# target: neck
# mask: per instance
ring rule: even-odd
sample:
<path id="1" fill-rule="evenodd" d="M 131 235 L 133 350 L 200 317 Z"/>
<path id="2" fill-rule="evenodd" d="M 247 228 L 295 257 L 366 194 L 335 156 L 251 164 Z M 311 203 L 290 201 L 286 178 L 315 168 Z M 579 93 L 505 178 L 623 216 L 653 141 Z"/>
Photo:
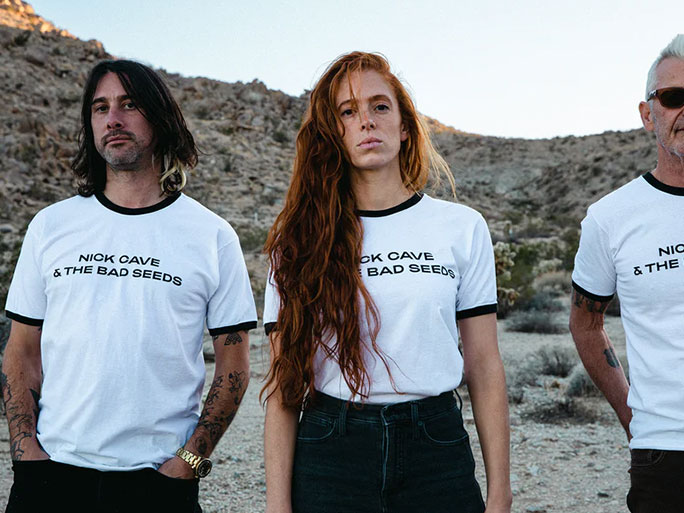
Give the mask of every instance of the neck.
<path id="1" fill-rule="evenodd" d="M 387 173 L 372 171 L 354 171 L 352 174 L 352 187 L 356 203 L 356 208 L 360 210 L 383 210 L 398 205 L 412 196 L 413 192 L 408 190 L 402 182 L 398 169 L 396 172 Z"/>
<path id="2" fill-rule="evenodd" d="M 105 188 L 103 192 L 108 199 L 117 205 L 128 208 L 143 208 L 154 205 L 161 201 L 159 179 L 160 173 L 159 169 L 151 168 L 147 170 L 129 171 L 117 171 L 107 166 L 107 180 Z"/>
<path id="3" fill-rule="evenodd" d="M 659 154 L 657 167 L 652 173 L 657 180 L 667 185 L 675 187 L 684 187 L 684 156 L 677 155 L 660 151 Z"/>

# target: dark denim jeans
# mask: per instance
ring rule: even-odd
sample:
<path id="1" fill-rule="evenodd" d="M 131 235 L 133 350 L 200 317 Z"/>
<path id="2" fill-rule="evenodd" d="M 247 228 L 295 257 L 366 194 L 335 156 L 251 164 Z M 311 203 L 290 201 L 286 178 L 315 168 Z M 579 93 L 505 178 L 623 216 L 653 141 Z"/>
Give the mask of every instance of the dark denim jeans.
<path id="1" fill-rule="evenodd" d="M 627 500 L 628 509 L 633 513 L 684 513 L 684 451 L 672 451 L 641 449 L 632 449 L 631 454 L 631 460 L 630 473 L 631 485 Z"/>
<path id="2" fill-rule="evenodd" d="M 134 513 L 151 512 L 202 513 L 198 501 L 198 480 L 185 480 L 169 478 L 150 468 L 131 472 L 104 472 L 45 460 L 41 461 L 13 461 L 14 481 L 5 513 L 31 513 L 55 511 L 67 511 L 71 513 Z"/>
<path id="3" fill-rule="evenodd" d="M 482 513 L 485 509 L 479 486 L 474 476 L 475 465 L 459 406 L 452 392 L 446 392 L 437 397 L 386 405 L 353 405 L 318 392 L 314 404 L 306 409 L 300 421 L 294 461 L 292 491 L 294 513 Z"/>

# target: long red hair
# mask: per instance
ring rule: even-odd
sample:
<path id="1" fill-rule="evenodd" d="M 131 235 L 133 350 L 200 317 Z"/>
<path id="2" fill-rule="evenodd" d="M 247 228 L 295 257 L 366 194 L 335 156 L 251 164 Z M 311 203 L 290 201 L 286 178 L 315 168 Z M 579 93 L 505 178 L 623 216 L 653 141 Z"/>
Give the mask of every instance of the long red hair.
<path id="1" fill-rule="evenodd" d="M 356 212 L 350 174 L 350 162 L 339 131 L 341 120 L 335 103 L 341 81 L 356 72 L 372 70 L 381 74 L 394 91 L 408 138 L 402 142 L 399 156 L 402 182 L 409 190 L 419 191 L 424 188 L 431 170 L 446 174 L 453 188 L 453 180 L 444 161 L 433 148 L 426 128 L 405 88 L 392 72 L 386 59 L 382 55 L 360 52 L 342 55 L 328 67 L 310 94 L 310 101 L 297 137 L 293 172 L 284 207 L 270 231 L 265 246 L 270 262 L 272 280 L 281 298 L 276 330 L 270 337 L 279 336 L 279 349 L 275 351 L 262 393 L 278 386 L 284 406 L 299 407 L 307 395 L 314 396 L 314 356 L 319 350 L 338 363 L 344 379 L 354 397 L 367 398 L 370 385 L 368 371 L 364 362 L 364 353 L 370 349 L 379 356 L 389 371 L 385 358 L 375 342 L 380 324 L 379 314 L 359 274 L 363 231 L 361 221 Z M 369 340 L 362 340 L 360 321 L 368 324 Z"/>

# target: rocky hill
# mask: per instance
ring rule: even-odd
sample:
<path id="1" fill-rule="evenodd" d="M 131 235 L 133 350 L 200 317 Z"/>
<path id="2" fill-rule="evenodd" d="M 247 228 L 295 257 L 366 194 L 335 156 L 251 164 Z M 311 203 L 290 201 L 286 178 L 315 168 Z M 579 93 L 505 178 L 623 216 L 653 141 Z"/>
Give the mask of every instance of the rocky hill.
<path id="1" fill-rule="evenodd" d="M 98 41 L 81 41 L 35 14 L 29 4 L 20 0 L 0 0 L 0 85 L 4 95 L 0 111 L 0 159 L 3 171 L 0 175 L 0 300 L 2 304 L 27 221 L 43 206 L 75 193 L 69 167 L 77 147 L 78 115 L 81 89 L 90 68 L 100 59 L 112 58 Z M 587 205 L 613 188 L 654 167 L 656 155 L 651 136 L 643 131 L 611 132 L 593 136 L 531 140 L 488 137 L 468 134 L 430 120 L 436 144 L 451 166 L 458 186 L 458 199 L 480 210 L 486 216 L 496 239 L 557 237 L 565 230 L 576 230 Z M 261 82 L 229 83 L 164 73 L 203 152 L 199 165 L 190 178 L 187 193 L 230 221 L 240 234 L 257 297 L 262 293 L 266 265 L 259 251 L 270 225 L 280 208 L 289 179 L 295 137 L 307 99 L 267 89 Z"/>

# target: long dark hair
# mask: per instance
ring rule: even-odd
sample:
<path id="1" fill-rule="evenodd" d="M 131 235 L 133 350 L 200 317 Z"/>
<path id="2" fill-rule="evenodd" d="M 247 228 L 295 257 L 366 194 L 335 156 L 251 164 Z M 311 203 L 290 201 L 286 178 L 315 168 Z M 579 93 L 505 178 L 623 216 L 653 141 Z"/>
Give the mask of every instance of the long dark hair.
<path id="1" fill-rule="evenodd" d="M 280 338 L 280 348 L 273 360 L 262 394 L 279 388 L 283 405 L 297 407 L 306 396 L 314 396 L 314 358 L 319 349 L 338 363 L 343 377 L 354 397 L 363 399 L 369 396 L 370 378 L 364 357 L 368 351 L 374 351 L 390 371 L 387 362 L 376 342 L 380 319 L 377 309 L 359 274 L 363 232 L 351 186 L 350 162 L 338 128 L 341 122 L 335 100 L 341 81 L 356 72 L 370 70 L 380 73 L 394 91 L 398 101 L 402 123 L 408 134 L 399 152 L 401 178 L 405 188 L 416 192 L 423 189 L 430 175 L 443 175 L 453 184 L 447 165 L 432 146 L 427 129 L 404 86 L 392 72 L 386 59 L 380 54 L 353 52 L 340 57 L 329 66 L 312 91 L 307 111 L 297 136 L 294 169 L 284 207 L 268 235 L 265 250 L 269 257 L 273 279 L 281 299 L 275 335 Z M 362 340 L 360 321 L 368 325 L 369 340 Z"/>
<path id="2" fill-rule="evenodd" d="M 162 194 L 170 194 L 181 190 L 186 182 L 186 176 L 183 168 L 194 168 L 198 160 L 198 150 L 178 105 L 172 96 L 170 91 L 159 75 L 150 68 L 137 62 L 128 60 L 107 60 L 98 63 L 90 72 L 83 91 L 81 115 L 81 129 L 79 135 L 79 150 L 72 163 L 72 169 L 79 180 L 78 193 L 83 196 L 90 196 L 96 192 L 104 190 L 106 183 L 106 168 L 105 161 L 96 149 L 91 122 L 91 105 L 98 83 L 104 75 L 111 72 L 117 75 L 123 87 L 147 121 L 152 125 L 156 140 L 155 157 L 162 159 L 162 170 L 160 178 Z"/>

